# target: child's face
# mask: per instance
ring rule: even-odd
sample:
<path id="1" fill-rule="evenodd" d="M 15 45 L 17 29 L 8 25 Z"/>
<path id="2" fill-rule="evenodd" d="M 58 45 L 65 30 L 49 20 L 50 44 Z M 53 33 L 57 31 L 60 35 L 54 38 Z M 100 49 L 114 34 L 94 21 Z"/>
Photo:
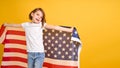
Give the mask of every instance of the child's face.
<path id="1" fill-rule="evenodd" d="M 38 10 L 39 11 L 34 12 L 36 13 L 31 13 L 32 18 L 32 22 L 36 23 L 40 23 L 43 17 L 43 13 L 42 12 Z"/>

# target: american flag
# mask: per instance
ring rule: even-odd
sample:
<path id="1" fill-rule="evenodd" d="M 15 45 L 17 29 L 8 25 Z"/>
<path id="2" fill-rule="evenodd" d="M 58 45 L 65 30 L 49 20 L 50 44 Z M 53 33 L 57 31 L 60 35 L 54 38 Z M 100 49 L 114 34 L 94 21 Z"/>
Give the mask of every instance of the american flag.
<path id="1" fill-rule="evenodd" d="M 77 32 L 76 28 L 75 27 L 72 33 L 68 32 L 54 30 L 48 29 L 46 29 L 42 32 L 44 33 L 43 35 L 45 51 L 45 58 L 43 67 L 46 68 L 77 68 L 81 67 L 79 65 L 79 61 L 80 55 L 79 57 L 81 46 L 81 44 L 80 39 Z M 1 68 L 27 68 L 27 58 L 26 45 L 25 34 L 23 29 L 21 28 L 10 27 L 6 27 L 2 26 L 0 32 L 0 43 L 4 44 L 4 50 L 3 57 L 2 61 Z"/>

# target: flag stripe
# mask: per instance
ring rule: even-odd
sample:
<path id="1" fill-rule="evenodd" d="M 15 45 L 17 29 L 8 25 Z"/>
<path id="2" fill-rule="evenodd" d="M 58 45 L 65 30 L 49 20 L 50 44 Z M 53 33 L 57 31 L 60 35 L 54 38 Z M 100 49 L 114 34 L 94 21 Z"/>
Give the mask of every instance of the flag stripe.
<path id="1" fill-rule="evenodd" d="M 4 48 L 17 48 L 21 49 L 26 50 L 26 45 L 16 44 L 13 45 L 12 43 L 7 43 Z"/>
<path id="2" fill-rule="evenodd" d="M 18 35 L 25 36 L 25 32 L 21 31 L 9 30 L 8 29 L 7 34 Z"/>
<path id="3" fill-rule="evenodd" d="M 27 63 L 27 59 L 19 57 L 13 57 L 15 56 L 11 57 L 3 57 L 3 61 L 19 61 Z"/>
<path id="4" fill-rule="evenodd" d="M 5 47 L 4 52 L 15 52 L 27 54 L 26 50 L 15 48 L 6 48 Z"/>
<path id="5" fill-rule="evenodd" d="M 7 43 L 18 44 L 26 45 L 26 41 L 24 40 L 19 40 L 15 39 L 17 40 L 13 39 L 6 39 L 5 41 L 6 45 Z"/>
<path id="6" fill-rule="evenodd" d="M 15 39 L 20 40 L 25 40 L 25 36 L 17 35 L 9 35 L 11 34 L 7 35 L 6 39 L 14 39 L 17 40 Z"/>
<path id="7" fill-rule="evenodd" d="M 80 39 L 73 37 L 71 37 L 71 40 L 76 41 L 80 43 L 81 43 Z"/>
<path id="8" fill-rule="evenodd" d="M 78 66 L 73 66 L 69 65 L 67 66 L 63 65 L 59 65 L 48 63 L 44 62 L 44 65 L 43 66 L 50 68 L 78 68 Z M 64 64 L 65 64 L 65 63 L 64 62 Z"/>
<path id="9" fill-rule="evenodd" d="M 78 61 L 68 60 L 70 61 L 66 60 L 61 60 L 57 59 L 45 58 L 44 62 L 54 64 L 58 65 L 71 66 L 77 66 L 78 65 Z"/>
<path id="10" fill-rule="evenodd" d="M 26 68 L 28 67 L 24 67 L 19 65 L 20 66 L 14 65 L 8 65 L 10 66 L 7 65 L 3 66 L 2 64 L 1 68 Z"/>
<path id="11" fill-rule="evenodd" d="M 2 24 L 0 31 L 0 38 L 1 36 L 5 30 L 5 28 Z"/>
<path id="12" fill-rule="evenodd" d="M 27 54 L 20 53 L 14 52 L 5 52 L 3 56 L 4 57 L 15 57 L 13 56 L 24 58 L 26 59 L 27 58 Z"/>
<path id="13" fill-rule="evenodd" d="M 4 45 L 5 36 L 7 31 L 3 25 L 2 24 L 0 31 L 0 43 L 3 43 Z"/>
<path id="14" fill-rule="evenodd" d="M 78 58 L 80 57 L 76 55 L 79 54 L 78 49 L 79 45 L 77 43 L 71 42 L 71 40 L 74 41 L 81 43 L 81 42 L 77 35 L 78 35 L 76 31 L 72 32 L 76 35 L 70 35 L 73 33 L 70 33 L 54 30 L 55 31 L 48 29 L 44 32 L 43 39 L 44 39 L 45 51 L 46 49 L 45 53 L 46 57 L 45 55 L 44 66 L 44 68 L 78 68 L 79 63 L 78 62 Z M 0 42 L 3 42 L 3 40 L 5 44 L 3 56 L 1 67 L 6 68 L 27 68 L 27 57 L 26 44 L 25 33 L 23 29 L 23 28 L 7 27 L 6 28 L 3 26 L 0 31 Z M 65 58 L 68 57 L 69 59 Z M 76 37 L 73 37 L 74 36 Z M 52 57 L 49 57 L 50 56 Z"/>
<path id="15" fill-rule="evenodd" d="M 23 68 L 27 68 L 27 63 L 25 63 L 17 61 L 2 61 L 2 66 L 10 66 L 13 65 L 18 66 L 22 66 Z M 8 68 L 9 68 L 10 67 L 8 67 Z"/>
<path id="16" fill-rule="evenodd" d="M 24 29 L 23 28 L 19 28 L 11 27 L 6 27 L 9 32 L 9 30 L 20 31 L 24 31 Z"/>

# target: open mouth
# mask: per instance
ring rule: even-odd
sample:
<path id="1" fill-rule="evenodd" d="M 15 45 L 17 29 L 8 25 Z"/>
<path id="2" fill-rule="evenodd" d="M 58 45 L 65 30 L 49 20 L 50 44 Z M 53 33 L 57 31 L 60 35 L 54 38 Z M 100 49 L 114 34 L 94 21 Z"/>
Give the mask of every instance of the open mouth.
<path id="1" fill-rule="evenodd" d="M 36 18 L 37 21 L 41 21 L 40 20 Z"/>

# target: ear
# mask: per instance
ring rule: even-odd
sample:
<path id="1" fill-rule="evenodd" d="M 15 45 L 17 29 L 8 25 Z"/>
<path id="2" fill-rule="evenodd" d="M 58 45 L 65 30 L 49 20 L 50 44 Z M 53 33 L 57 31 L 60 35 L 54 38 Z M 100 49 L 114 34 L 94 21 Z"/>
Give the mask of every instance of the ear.
<path id="1" fill-rule="evenodd" d="M 33 18 L 34 13 L 32 11 L 31 15 Z"/>

